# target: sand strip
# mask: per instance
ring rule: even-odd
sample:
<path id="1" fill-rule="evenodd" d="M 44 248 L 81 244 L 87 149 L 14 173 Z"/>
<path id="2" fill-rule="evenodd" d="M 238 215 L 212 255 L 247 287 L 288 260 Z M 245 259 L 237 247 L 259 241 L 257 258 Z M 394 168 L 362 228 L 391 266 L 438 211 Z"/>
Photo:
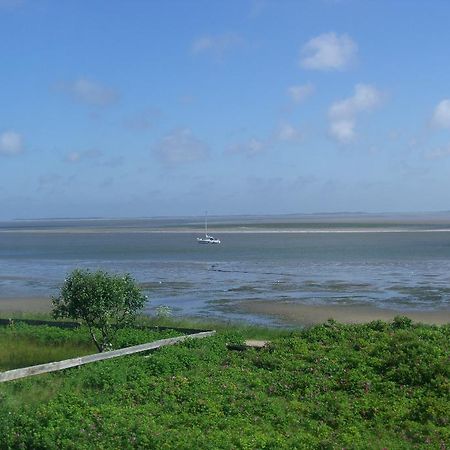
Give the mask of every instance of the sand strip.
<path id="1" fill-rule="evenodd" d="M 427 311 L 406 311 L 383 309 L 368 305 L 310 305 L 297 303 L 261 301 L 246 301 L 240 303 L 238 307 L 242 312 L 276 318 L 287 324 L 296 325 L 310 325 L 322 323 L 332 318 L 339 322 L 348 323 L 364 323 L 379 319 L 386 321 L 390 321 L 397 315 L 407 316 L 416 322 L 432 324 L 441 324 L 450 323 L 450 309 Z M 27 297 L 25 298 L 0 298 L 0 313 L 12 313 L 16 312 L 25 313 L 45 313 L 51 311 L 51 298 Z"/>
<path id="2" fill-rule="evenodd" d="M 49 312 L 52 306 L 50 298 L 34 297 L 27 297 L 25 298 L 0 298 L 0 313 L 21 312 L 40 313 Z"/>
<path id="3" fill-rule="evenodd" d="M 240 302 L 239 309 L 243 312 L 262 315 L 277 318 L 286 324 L 299 325 L 311 325 L 325 322 L 331 318 L 339 322 L 346 323 L 363 323 L 378 320 L 391 321 L 396 315 L 407 316 L 416 322 L 420 322 L 430 324 L 441 324 L 450 323 L 450 309 L 443 310 L 423 311 L 401 311 L 397 310 L 383 309 L 368 305 L 311 305 L 295 303 L 260 301 Z"/>

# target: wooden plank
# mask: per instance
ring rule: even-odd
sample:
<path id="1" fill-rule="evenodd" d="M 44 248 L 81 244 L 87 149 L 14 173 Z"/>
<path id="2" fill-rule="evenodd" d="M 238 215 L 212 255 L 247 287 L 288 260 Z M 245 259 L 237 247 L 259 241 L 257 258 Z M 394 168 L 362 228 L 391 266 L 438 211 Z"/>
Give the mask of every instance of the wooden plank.
<path id="1" fill-rule="evenodd" d="M 267 346 L 270 342 L 271 341 L 263 340 L 247 340 L 246 339 L 245 344 L 247 347 L 256 348 L 262 348 Z"/>
<path id="2" fill-rule="evenodd" d="M 250 348 L 260 349 L 265 348 L 269 343 L 270 345 L 270 341 L 262 340 L 247 340 L 242 344 L 227 344 L 228 349 L 232 350 L 243 351 L 244 351 Z"/>
<path id="3" fill-rule="evenodd" d="M 212 336 L 217 332 L 213 331 L 202 332 L 194 334 L 165 339 L 112 351 L 100 353 L 49 363 L 18 369 L 11 370 L 0 373 L 0 382 L 9 381 L 35 375 L 57 371 L 90 363 L 114 358 L 154 349 L 169 345 L 173 345 L 177 343 L 182 342 L 188 339 L 198 339 Z"/>

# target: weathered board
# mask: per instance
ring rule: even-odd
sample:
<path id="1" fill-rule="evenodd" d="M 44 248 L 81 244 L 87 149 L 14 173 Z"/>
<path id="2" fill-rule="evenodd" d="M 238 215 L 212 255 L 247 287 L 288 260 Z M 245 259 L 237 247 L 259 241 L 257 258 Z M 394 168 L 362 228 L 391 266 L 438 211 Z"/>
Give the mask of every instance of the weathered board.
<path id="1" fill-rule="evenodd" d="M 243 344 L 228 344 L 227 347 L 231 350 L 245 351 L 245 350 L 253 348 L 255 349 L 259 349 L 266 348 L 270 343 L 270 341 L 264 340 L 245 340 Z"/>
<path id="2" fill-rule="evenodd" d="M 161 347 L 178 343 L 190 339 L 198 339 L 208 337 L 217 333 L 213 330 L 187 335 L 165 339 L 129 347 L 117 350 L 80 357 L 23 368 L 0 372 L 0 382 L 9 381 L 35 375 L 57 371 L 95 362 L 136 353 L 155 349 Z"/>

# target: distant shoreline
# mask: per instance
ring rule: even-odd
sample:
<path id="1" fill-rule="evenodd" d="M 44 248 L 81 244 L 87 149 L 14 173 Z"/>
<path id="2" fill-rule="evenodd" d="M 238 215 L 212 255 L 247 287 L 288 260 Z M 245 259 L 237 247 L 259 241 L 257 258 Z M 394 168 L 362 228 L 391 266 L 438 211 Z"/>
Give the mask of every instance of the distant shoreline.
<path id="1" fill-rule="evenodd" d="M 353 213 L 273 215 L 209 215 L 208 230 L 211 234 L 313 234 L 337 233 L 342 234 L 367 233 L 450 233 L 450 210 L 449 212 L 388 214 L 383 213 L 373 214 Z M 144 234 L 203 234 L 205 230 L 204 216 L 179 216 L 174 217 L 104 218 L 90 218 L 70 219 L 70 218 L 0 221 L 0 235 L 15 233 L 44 234 Z"/>
<path id="2" fill-rule="evenodd" d="M 223 229 L 211 227 L 208 231 L 213 234 L 335 234 L 392 233 L 446 233 L 450 232 L 450 228 L 432 229 L 417 229 L 375 228 L 341 229 L 265 229 L 256 228 L 236 229 Z M 108 228 L 100 229 L 78 228 L 69 228 L 65 229 L 0 229 L 0 234 L 123 234 L 127 233 L 132 234 L 204 234 L 204 229 L 187 229 L 183 228 L 177 229 L 158 229 L 154 230 L 148 229 L 122 228 Z"/>

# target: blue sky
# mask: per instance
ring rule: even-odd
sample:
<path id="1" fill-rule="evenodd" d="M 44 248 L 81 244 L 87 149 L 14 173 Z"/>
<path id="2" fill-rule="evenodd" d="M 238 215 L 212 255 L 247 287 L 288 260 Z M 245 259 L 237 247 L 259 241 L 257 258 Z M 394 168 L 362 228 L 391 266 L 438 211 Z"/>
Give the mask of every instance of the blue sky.
<path id="1" fill-rule="evenodd" d="M 212 214 L 264 214 L 351 211 L 429 211 L 450 209 L 450 67 L 448 60 L 450 36 L 450 3 L 446 1 L 383 0 L 239 1 L 83 1 L 0 0 L 0 219 L 50 217 L 201 215 L 206 209 Z"/>

